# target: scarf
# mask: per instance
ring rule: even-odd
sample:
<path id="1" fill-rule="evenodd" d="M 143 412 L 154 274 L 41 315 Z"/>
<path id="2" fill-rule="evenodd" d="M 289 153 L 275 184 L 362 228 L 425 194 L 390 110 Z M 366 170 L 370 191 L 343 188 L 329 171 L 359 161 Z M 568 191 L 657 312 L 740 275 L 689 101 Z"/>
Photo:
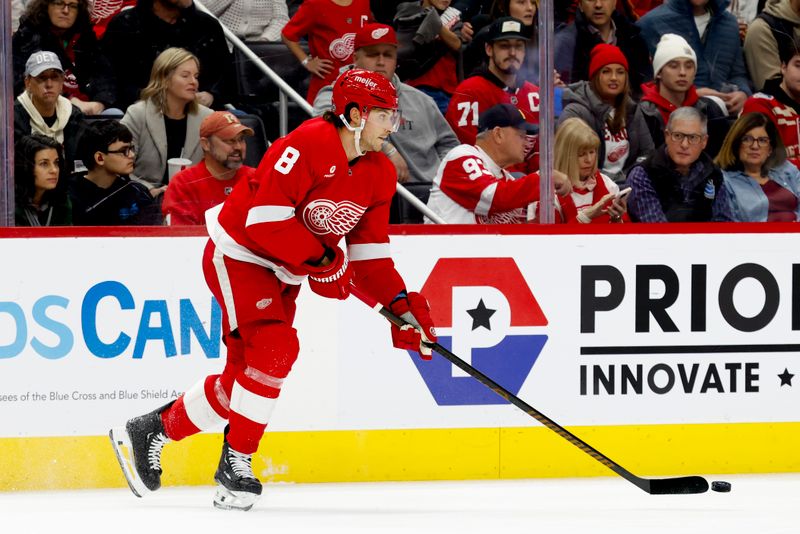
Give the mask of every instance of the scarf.
<path id="1" fill-rule="evenodd" d="M 56 105 L 56 120 L 52 127 L 47 125 L 39 112 L 34 105 L 27 91 L 23 91 L 17 98 L 29 115 L 32 134 L 39 134 L 53 138 L 63 145 L 64 141 L 64 130 L 69 120 L 72 113 L 72 105 L 64 96 L 59 96 Z"/>

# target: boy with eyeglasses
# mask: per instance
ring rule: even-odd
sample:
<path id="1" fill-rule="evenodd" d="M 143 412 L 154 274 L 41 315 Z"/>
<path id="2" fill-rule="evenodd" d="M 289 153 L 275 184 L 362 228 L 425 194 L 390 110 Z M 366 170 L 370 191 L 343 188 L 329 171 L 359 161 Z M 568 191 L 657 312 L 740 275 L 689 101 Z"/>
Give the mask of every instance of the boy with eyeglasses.
<path id="1" fill-rule="evenodd" d="M 128 128 L 115 120 L 103 120 L 96 122 L 84 131 L 78 145 L 78 156 L 88 170 L 85 175 L 74 179 L 70 188 L 70 195 L 73 207 L 73 221 L 74 225 L 93 226 L 144 225 L 158 225 L 161 221 L 157 206 L 147 188 L 140 183 L 131 180 L 127 177 L 133 170 L 135 148 L 132 142 L 132 135 Z"/>
<path id="2" fill-rule="evenodd" d="M 696 222 L 711 221 L 715 212 L 718 220 L 733 220 L 723 207 L 716 206 L 723 180 L 721 172 L 714 164 L 711 158 L 704 150 L 708 142 L 707 123 L 706 117 L 695 108 L 685 106 L 677 109 L 670 114 L 664 133 L 665 142 L 645 160 L 632 168 L 628 175 L 627 186 L 632 189 L 627 202 L 628 213 L 633 222 Z"/>
<path id="3" fill-rule="evenodd" d="M 770 79 L 765 82 L 763 91 L 755 94 L 745 102 L 742 114 L 753 112 L 758 112 L 767 116 L 776 127 L 785 147 L 788 160 L 800 168 L 800 38 L 794 38 L 792 47 L 780 47 L 781 77 Z"/>

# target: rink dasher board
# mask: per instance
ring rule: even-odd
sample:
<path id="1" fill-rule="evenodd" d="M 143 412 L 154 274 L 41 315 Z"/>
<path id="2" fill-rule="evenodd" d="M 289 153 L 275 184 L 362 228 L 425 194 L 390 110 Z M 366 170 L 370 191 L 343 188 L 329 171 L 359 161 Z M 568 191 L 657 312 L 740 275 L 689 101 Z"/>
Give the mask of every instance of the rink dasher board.
<path id="1" fill-rule="evenodd" d="M 794 253 L 797 242 L 792 225 L 660 225 L 659 234 L 581 233 L 514 227 L 505 235 L 482 233 L 413 235 L 425 229 L 405 227 L 402 235 L 392 235 L 392 254 L 410 289 L 426 288 L 442 342 L 522 398 L 627 467 L 653 473 L 797 471 L 800 463 L 791 452 L 800 442 L 795 375 L 800 324 L 800 260 Z M 110 426 L 171 400 L 198 379 L 222 369 L 225 347 L 218 342 L 220 314 L 203 282 L 200 261 L 205 237 L 149 231 L 149 235 L 15 238 L 11 229 L 0 245 L 8 263 L 0 288 L 0 456 L 0 464 L 36 453 L 34 464 L 47 466 L 46 487 L 101 487 L 121 484 L 104 436 Z M 482 387 L 438 358 L 429 363 L 390 347 L 387 324 L 361 303 L 323 300 L 303 288 L 296 323 L 302 352 L 285 387 L 256 462 L 266 480 L 280 481 L 386 480 L 601 475 L 608 473 L 512 406 L 497 403 Z M 175 446 L 176 478 L 164 482 L 179 484 L 208 483 L 203 462 L 184 462 L 185 452 L 212 459 L 218 452 L 218 436 L 210 433 Z M 96 459 L 97 467 L 85 481 L 75 482 L 72 450 Z M 36 488 L 36 477 L 15 480 L 14 469 L 1 469 L 0 488 Z"/>

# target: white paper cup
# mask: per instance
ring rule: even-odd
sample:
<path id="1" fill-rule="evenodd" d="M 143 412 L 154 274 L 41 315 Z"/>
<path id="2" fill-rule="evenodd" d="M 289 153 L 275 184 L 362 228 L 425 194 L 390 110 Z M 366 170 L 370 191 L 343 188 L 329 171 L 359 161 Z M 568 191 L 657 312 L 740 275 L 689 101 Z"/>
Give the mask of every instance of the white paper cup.
<path id="1" fill-rule="evenodd" d="M 191 166 L 192 165 L 192 161 L 186 158 L 172 158 L 168 160 L 168 167 L 169 173 L 168 173 L 170 180 L 177 173 Z"/>

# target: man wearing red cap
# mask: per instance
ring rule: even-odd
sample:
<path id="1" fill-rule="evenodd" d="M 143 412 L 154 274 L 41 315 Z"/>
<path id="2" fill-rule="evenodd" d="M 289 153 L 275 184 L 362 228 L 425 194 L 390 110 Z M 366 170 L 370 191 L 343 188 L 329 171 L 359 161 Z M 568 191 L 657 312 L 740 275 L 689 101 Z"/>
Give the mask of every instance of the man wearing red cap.
<path id="1" fill-rule="evenodd" d="M 431 97 L 419 90 L 400 81 L 395 72 L 397 64 L 397 38 L 393 27 L 384 24 L 370 23 L 361 28 L 355 35 L 354 64 L 342 68 L 342 72 L 354 68 L 364 69 L 381 74 L 396 86 L 402 114 L 398 131 L 390 135 L 382 150 L 389 157 L 396 169 L 399 182 L 423 183 L 432 181 L 443 158 L 450 150 L 459 144 L 458 140 Z M 314 101 L 314 115 L 320 115 L 331 107 L 333 86 L 327 86 L 319 91 Z"/>
<path id="2" fill-rule="evenodd" d="M 218 111 L 209 115 L 202 121 L 200 129 L 200 144 L 204 154 L 204 159 L 194 166 L 177 173 L 171 180 L 165 194 L 162 210 L 167 225 L 205 225 L 205 211 L 223 202 L 240 180 L 247 180 L 256 169 L 243 164 L 246 157 L 246 137 L 254 134 L 252 129 L 243 125 L 235 115 L 229 112 Z"/>

